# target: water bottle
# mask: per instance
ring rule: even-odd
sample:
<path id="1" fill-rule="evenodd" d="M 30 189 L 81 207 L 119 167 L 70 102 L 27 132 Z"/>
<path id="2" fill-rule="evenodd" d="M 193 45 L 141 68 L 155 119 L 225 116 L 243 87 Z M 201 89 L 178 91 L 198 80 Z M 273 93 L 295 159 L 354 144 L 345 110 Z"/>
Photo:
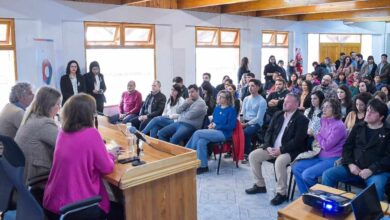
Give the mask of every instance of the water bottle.
<path id="1" fill-rule="evenodd" d="M 126 123 L 126 134 L 128 141 L 127 152 L 129 156 L 130 158 L 130 156 L 134 156 L 135 150 L 134 150 L 136 143 L 136 136 L 133 134 L 129 132 L 129 130 L 131 127 L 132 126 L 131 123 Z"/>

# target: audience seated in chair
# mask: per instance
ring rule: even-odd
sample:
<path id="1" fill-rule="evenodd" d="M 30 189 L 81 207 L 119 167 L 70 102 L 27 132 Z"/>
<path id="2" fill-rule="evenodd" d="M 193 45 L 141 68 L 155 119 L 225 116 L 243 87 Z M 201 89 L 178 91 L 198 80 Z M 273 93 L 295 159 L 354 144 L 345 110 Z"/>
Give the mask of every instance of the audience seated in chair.
<path id="1" fill-rule="evenodd" d="M 249 82 L 249 90 L 251 95 L 246 97 L 243 102 L 242 109 L 243 116 L 243 120 L 241 124 L 244 129 L 245 139 L 245 153 L 244 151 L 246 162 L 248 156 L 253 148 L 251 141 L 253 135 L 254 135 L 260 130 L 263 123 L 264 115 L 267 109 L 267 105 L 265 99 L 260 95 L 262 87 L 260 81 L 256 79 L 251 79 Z"/>
<path id="2" fill-rule="evenodd" d="M 268 107 L 266 113 L 266 123 L 268 124 L 270 119 L 272 118 L 274 113 L 283 109 L 283 103 L 286 96 L 289 92 L 285 87 L 285 82 L 282 78 L 277 78 L 275 82 L 275 91 L 268 95 L 267 100 L 267 105 Z"/>
<path id="3" fill-rule="evenodd" d="M 94 128 L 94 115 L 96 111 L 96 103 L 92 96 L 85 94 L 78 94 L 70 98 L 66 103 L 62 111 L 62 129 L 58 136 L 52 169 L 45 189 L 43 206 L 51 216 L 59 215 L 61 206 L 91 197 L 100 195 L 102 200 L 97 207 L 89 212 L 100 212 L 102 216 L 106 216 L 110 211 L 110 203 L 107 192 L 103 183 L 102 177 L 112 172 L 114 168 L 114 162 L 117 152 L 108 153 L 102 138 L 96 128 Z M 123 216 L 116 216 L 111 219 L 123 219 Z M 83 112 L 78 110 L 83 108 Z"/>
<path id="4" fill-rule="evenodd" d="M 201 160 L 201 164 L 197 171 L 197 175 L 208 171 L 208 167 L 207 144 L 211 142 L 220 142 L 225 141 L 231 138 L 232 133 L 236 125 L 236 114 L 235 110 L 233 106 L 233 97 L 229 91 L 223 90 L 218 93 L 217 98 L 217 106 L 214 110 L 213 115 L 213 121 L 209 124 L 208 129 L 197 130 L 192 136 L 188 142 L 186 147 L 194 149 L 197 151 L 197 158 Z"/>
<path id="5" fill-rule="evenodd" d="M 110 122 L 113 123 L 120 121 L 125 124 L 131 120 L 132 119 L 138 117 L 142 104 L 142 94 L 138 91 L 135 89 L 136 85 L 135 81 L 131 80 L 130 80 L 127 85 L 127 91 L 123 92 L 121 98 L 121 100 L 119 104 L 119 113 L 109 117 Z"/>
<path id="6" fill-rule="evenodd" d="M 133 124 L 131 125 L 133 126 L 139 130 L 143 130 L 149 122 L 151 120 L 155 117 L 160 116 L 163 112 L 165 105 L 166 101 L 166 97 L 165 95 L 161 93 L 161 85 L 160 81 L 156 80 L 155 80 L 152 85 L 152 89 L 151 93 L 147 96 L 144 103 L 143 104 L 138 117 L 134 117 L 128 121 Z"/>
<path id="7" fill-rule="evenodd" d="M 15 141 L 19 146 L 25 155 L 26 161 L 24 176 L 26 182 L 31 178 L 44 174 L 49 173 L 52 165 L 54 150 L 58 133 L 58 128 L 54 118 L 60 109 L 61 103 L 61 93 L 55 89 L 50 87 L 41 87 L 37 93 L 30 107 L 25 114 L 21 125 L 15 136 Z"/>
<path id="8" fill-rule="evenodd" d="M 170 98 L 168 100 L 166 104 L 163 112 L 161 116 L 158 116 L 152 119 L 142 131 L 142 133 L 146 134 L 150 133 L 150 137 L 157 138 L 157 134 L 159 130 L 168 125 L 173 123 L 178 119 L 179 115 L 176 111 L 178 107 L 182 105 L 184 102 L 184 98 L 181 96 L 182 88 L 179 84 L 175 84 L 172 86 Z"/>
<path id="9" fill-rule="evenodd" d="M 177 122 L 175 122 L 161 129 L 158 133 L 158 137 L 160 140 L 167 141 L 174 144 L 178 144 L 185 140 L 187 140 L 191 137 L 192 133 L 201 128 L 207 111 L 207 107 L 203 99 L 199 95 L 199 91 L 198 87 L 194 84 L 193 84 L 188 87 L 189 93 L 189 98 L 185 100 L 183 104 L 177 108 L 177 113 L 180 114 Z"/>
<path id="10" fill-rule="evenodd" d="M 382 201 L 384 197 L 385 186 L 390 177 L 390 126 L 385 121 L 388 109 L 386 105 L 377 99 L 374 99 L 369 102 L 364 122 L 357 123 L 353 128 L 348 137 L 343 149 L 342 156 L 342 165 L 331 168 L 324 172 L 322 176 L 322 184 L 336 188 L 339 182 L 356 183 L 366 183 L 366 185 L 370 185 L 374 182 L 379 197 Z"/>
<path id="11" fill-rule="evenodd" d="M 277 112 L 272 119 L 265 136 L 265 142 L 262 148 L 254 150 L 249 156 L 249 161 L 255 181 L 253 187 L 246 190 L 246 194 L 265 193 L 266 191 L 265 183 L 262 171 L 262 162 L 272 159 L 275 159 L 275 170 L 277 179 L 276 190 L 276 196 L 271 201 L 271 205 L 278 205 L 288 200 L 287 195 L 287 167 L 295 158 L 298 154 L 307 150 L 306 143 L 307 129 L 309 120 L 298 110 L 299 104 L 299 97 L 294 94 L 288 94 L 283 105 L 283 111 Z"/>
<path id="12" fill-rule="evenodd" d="M 299 157 L 303 154 L 298 155 L 297 160 L 292 166 L 292 170 L 295 178 L 296 183 L 300 192 L 304 193 L 308 192 L 310 187 L 314 186 L 318 182 L 317 179 L 322 176 L 323 172 L 334 165 L 335 161 L 339 159 L 341 155 L 343 146 L 347 136 L 347 131 L 341 119 L 341 106 L 339 100 L 330 99 L 326 99 L 322 107 L 322 117 L 320 123 L 320 129 L 318 133 L 314 133 L 310 128 L 307 133 L 314 136 L 313 148 L 318 148 L 313 150 L 313 155 L 302 158 Z"/>

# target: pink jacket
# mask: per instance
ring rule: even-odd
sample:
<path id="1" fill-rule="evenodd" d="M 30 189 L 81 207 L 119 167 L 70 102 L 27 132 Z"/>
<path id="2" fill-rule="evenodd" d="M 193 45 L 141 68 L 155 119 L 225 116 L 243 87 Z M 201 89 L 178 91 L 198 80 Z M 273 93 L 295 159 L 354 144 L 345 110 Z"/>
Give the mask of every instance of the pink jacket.
<path id="1" fill-rule="evenodd" d="M 120 103 L 119 108 L 119 112 L 122 114 L 138 114 L 142 106 L 142 97 L 141 93 L 136 90 L 134 92 L 130 93 L 127 91 L 123 92 L 122 94 Z"/>
<path id="2" fill-rule="evenodd" d="M 63 206 L 72 203 L 98 195 L 102 196 L 102 200 L 98 206 L 107 214 L 109 210 L 109 201 L 107 192 L 102 181 L 103 176 L 112 172 L 114 167 L 114 157 L 106 151 L 105 145 L 98 131 L 94 128 L 85 128 L 76 132 L 68 133 L 61 130 L 58 136 L 54 153 L 54 159 L 48 182 L 45 188 L 43 207 L 54 213 L 59 213 L 59 209 Z"/>

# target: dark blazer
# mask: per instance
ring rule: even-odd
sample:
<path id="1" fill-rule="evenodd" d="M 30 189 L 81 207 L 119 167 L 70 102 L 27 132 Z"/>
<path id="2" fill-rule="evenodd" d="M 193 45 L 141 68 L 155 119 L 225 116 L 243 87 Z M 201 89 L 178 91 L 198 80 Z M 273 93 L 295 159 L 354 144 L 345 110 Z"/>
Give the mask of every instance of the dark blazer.
<path id="1" fill-rule="evenodd" d="M 368 128 L 366 122 L 360 122 L 355 125 L 352 129 L 343 148 L 342 159 L 342 164 L 346 166 L 352 163 L 356 165 L 361 169 L 369 168 L 374 174 L 386 171 L 390 171 L 390 126 L 386 122 L 380 130 L 378 136 L 371 137 L 367 137 L 366 132 Z"/>
<path id="2" fill-rule="evenodd" d="M 301 153 L 308 150 L 307 143 L 307 132 L 309 120 L 298 110 L 293 114 L 286 128 L 282 137 L 282 145 L 280 148 L 281 154 L 289 153 L 292 161 Z M 275 113 L 267 130 L 264 139 L 265 142 L 263 146 L 264 150 L 268 147 L 273 147 L 279 133 L 283 125 L 284 119 L 284 111 L 280 111 Z"/>
<path id="3" fill-rule="evenodd" d="M 163 115 L 162 114 L 165 107 L 166 100 L 166 96 L 160 92 L 159 92 L 154 95 L 151 93 L 149 94 L 145 100 L 145 101 L 141 108 L 139 115 L 147 115 L 148 119 L 151 119 L 157 116 Z M 154 98 L 151 104 L 151 112 L 147 112 L 148 108 L 148 104 L 152 98 L 153 96 Z"/>
<path id="4" fill-rule="evenodd" d="M 86 89 L 86 93 L 92 95 L 90 96 L 95 96 L 98 94 L 93 93 L 95 81 L 95 75 L 92 73 L 87 73 L 85 74 L 84 75 L 85 85 Z M 102 91 L 105 92 L 106 90 L 106 85 L 105 83 L 103 74 L 99 73 L 98 75 L 100 82 L 100 89 L 104 90 Z M 105 100 L 104 92 L 103 94 L 99 94 L 102 95 L 104 98 L 104 102 Z"/>
<path id="5" fill-rule="evenodd" d="M 72 84 L 68 74 L 66 74 L 62 76 L 60 82 L 60 87 L 63 98 L 62 102 L 62 106 L 66 101 L 67 99 L 74 95 Z M 76 75 L 77 79 L 78 93 L 85 92 L 86 92 L 85 82 L 83 77 L 80 73 Z"/>

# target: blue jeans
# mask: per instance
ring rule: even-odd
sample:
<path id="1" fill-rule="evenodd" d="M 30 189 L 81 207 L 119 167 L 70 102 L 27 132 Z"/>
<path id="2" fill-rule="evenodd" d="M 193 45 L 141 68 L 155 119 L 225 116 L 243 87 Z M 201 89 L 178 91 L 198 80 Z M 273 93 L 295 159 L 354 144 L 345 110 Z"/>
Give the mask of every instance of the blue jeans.
<path id="1" fill-rule="evenodd" d="M 175 144 L 179 144 L 181 141 L 188 140 L 196 129 L 195 127 L 187 123 L 181 122 L 175 122 L 165 127 L 159 131 L 157 135 L 158 139 L 169 142 Z"/>
<path id="2" fill-rule="evenodd" d="M 142 131 L 144 134 L 150 133 L 150 136 L 154 138 L 157 138 L 157 134 L 159 130 L 168 125 L 173 123 L 174 121 L 166 116 L 157 116 L 150 121 Z"/>
<path id="3" fill-rule="evenodd" d="M 257 133 L 261 127 L 257 124 L 253 124 L 255 125 L 248 125 L 248 126 L 244 128 L 245 144 L 245 152 L 243 152 L 247 155 L 249 155 L 252 149 L 252 145 L 251 140 L 253 136 L 253 135 Z"/>
<path id="4" fill-rule="evenodd" d="M 382 200 L 384 199 L 385 186 L 388 181 L 390 177 L 390 173 L 388 172 L 383 172 L 375 174 L 369 177 L 365 180 L 358 176 L 354 175 L 350 172 L 348 167 L 343 165 L 340 165 L 327 170 L 323 173 L 322 178 L 322 184 L 327 186 L 336 187 L 337 187 L 338 182 L 357 183 L 364 183 L 368 186 L 374 183 L 378 194 L 379 199 Z"/>
<path id="5" fill-rule="evenodd" d="M 194 133 L 189 141 L 185 147 L 193 149 L 197 151 L 197 157 L 201 162 L 201 167 L 207 167 L 208 165 L 207 148 L 207 144 L 211 142 L 218 142 L 225 141 L 226 139 L 222 131 L 211 129 L 201 129 L 203 130 L 198 130 Z"/>
<path id="6" fill-rule="evenodd" d="M 334 166 L 334 162 L 340 157 L 323 158 L 319 158 L 317 155 L 316 157 L 308 159 L 299 160 L 292 165 L 292 169 L 295 180 L 299 190 L 302 194 L 308 192 L 309 188 L 315 185 L 318 181 L 318 177 L 322 176 L 323 172 L 330 168 Z"/>
<path id="7" fill-rule="evenodd" d="M 126 116 L 120 121 L 125 124 L 131 120 L 132 119 L 138 117 L 138 115 L 134 114 L 130 114 Z M 117 114 L 107 117 L 109 118 L 109 122 L 113 124 L 116 124 L 119 120 L 119 114 Z"/>

